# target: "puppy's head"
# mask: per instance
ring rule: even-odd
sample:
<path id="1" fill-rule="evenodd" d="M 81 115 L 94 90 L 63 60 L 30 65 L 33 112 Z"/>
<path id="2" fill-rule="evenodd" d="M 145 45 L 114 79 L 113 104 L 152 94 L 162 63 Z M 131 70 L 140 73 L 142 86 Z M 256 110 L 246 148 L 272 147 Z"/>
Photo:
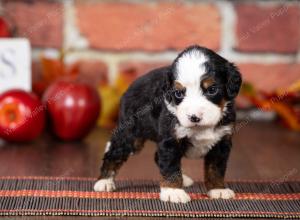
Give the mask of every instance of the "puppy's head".
<path id="1" fill-rule="evenodd" d="M 172 89 L 167 99 L 167 106 L 170 111 L 175 114 L 180 124 L 185 127 L 203 126 L 207 127 L 215 126 L 221 119 L 226 110 L 226 105 L 236 97 L 239 91 L 241 84 L 241 75 L 235 66 L 209 49 L 197 46 L 193 46 L 188 48 L 178 55 L 172 66 L 173 70 Z"/>

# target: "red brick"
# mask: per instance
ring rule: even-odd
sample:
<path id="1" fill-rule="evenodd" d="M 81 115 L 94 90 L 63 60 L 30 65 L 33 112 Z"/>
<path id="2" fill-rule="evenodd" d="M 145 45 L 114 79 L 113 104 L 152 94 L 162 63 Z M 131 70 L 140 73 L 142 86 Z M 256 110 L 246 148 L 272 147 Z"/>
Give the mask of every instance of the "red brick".
<path id="1" fill-rule="evenodd" d="M 63 36 L 62 32 L 63 28 L 63 7 L 61 4 L 48 1 L 6 1 L 5 6 L 6 11 L 15 23 L 14 24 L 17 29 L 17 35 L 21 37 L 25 37 L 30 39 L 32 45 L 40 47 L 57 47 L 57 48 L 62 46 Z"/>
<path id="2" fill-rule="evenodd" d="M 98 61 L 90 61 L 82 60 L 80 61 L 79 62 L 79 70 L 82 78 L 90 83 L 91 85 L 98 86 L 101 84 L 107 84 L 108 82 L 108 70 L 107 66 L 104 62 Z"/>
<path id="3" fill-rule="evenodd" d="M 243 76 L 243 80 L 252 83 L 257 89 L 270 92 L 279 88 L 286 88 L 299 79 L 300 63 L 282 64 L 258 64 L 251 63 L 247 64 L 242 64 L 238 65 Z"/>
<path id="4" fill-rule="evenodd" d="M 298 6 L 294 5 L 286 5 L 270 6 L 268 5 L 262 6 L 250 4 L 236 4 L 237 18 L 237 24 L 236 28 L 237 40 L 237 44 L 236 49 L 249 52 L 269 52 L 290 53 L 294 53 L 299 50 L 300 40 L 300 10 Z"/>
<path id="5" fill-rule="evenodd" d="M 169 63 L 159 62 L 124 62 L 119 65 L 119 69 L 120 73 L 125 74 L 131 75 L 133 79 L 143 75 L 151 70 L 164 66 L 169 65 Z"/>
<path id="6" fill-rule="evenodd" d="M 218 49 L 220 41 L 220 16 L 216 7 L 212 5 L 202 4 L 192 4 L 150 3 L 143 4 L 135 3 L 81 3 L 77 3 L 78 24 L 83 35 L 87 37 L 90 43 L 91 47 L 95 48 L 111 50 L 142 50 L 157 51 L 169 49 L 181 49 L 192 44 L 199 44 L 204 45 L 213 49 Z"/>

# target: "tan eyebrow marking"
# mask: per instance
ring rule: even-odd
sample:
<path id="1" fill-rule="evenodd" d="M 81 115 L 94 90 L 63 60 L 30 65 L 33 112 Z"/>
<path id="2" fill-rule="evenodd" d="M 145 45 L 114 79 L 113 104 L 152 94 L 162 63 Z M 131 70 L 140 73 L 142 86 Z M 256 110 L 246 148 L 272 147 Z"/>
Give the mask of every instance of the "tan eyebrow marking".
<path id="1" fill-rule="evenodd" d="M 206 90 L 208 88 L 215 83 L 215 81 L 212 77 L 208 77 L 208 78 L 203 79 L 202 84 L 202 85 Z"/>
<path id="2" fill-rule="evenodd" d="M 185 88 L 180 82 L 176 81 L 175 82 L 175 89 L 180 90 L 184 90 Z"/>
<path id="3" fill-rule="evenodd" d="M 226 100 L 223 98 L 220 103 L 219 105 L 220 109 L 221 107 L 222 113 L 224 109 L 226 104 Z"/>

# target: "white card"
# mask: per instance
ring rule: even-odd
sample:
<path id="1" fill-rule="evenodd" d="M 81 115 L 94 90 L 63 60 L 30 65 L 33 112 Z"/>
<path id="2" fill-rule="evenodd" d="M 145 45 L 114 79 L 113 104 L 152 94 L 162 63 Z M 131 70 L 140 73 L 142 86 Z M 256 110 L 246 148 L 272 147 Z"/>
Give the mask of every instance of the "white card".
<path id="1" fill-rule="evenodd" d="M 31 85 L 31 53 L 30 44 L 27 39 L 19 38 L 12 39 L 6 38 L 0 38 L 0 93 L 10 89 L 22 89 L 27 91 L 31 91 L 32 86 Z"/>

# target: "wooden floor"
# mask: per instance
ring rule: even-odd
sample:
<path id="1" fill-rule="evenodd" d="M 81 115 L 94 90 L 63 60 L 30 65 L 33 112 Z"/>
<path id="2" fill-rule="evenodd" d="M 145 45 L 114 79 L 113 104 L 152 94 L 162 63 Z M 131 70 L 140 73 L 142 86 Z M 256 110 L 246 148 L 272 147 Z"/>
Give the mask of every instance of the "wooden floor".
<path id="1" fill-rule="evenodd" d="M 80 143 L 64 143 L 55 140 L 48 135 L 45 135 L 34 143 L 21 145 L 9 143 L 3 143 L 0 148 L 0 175 L 5 176 L 33 176 L 37 175 L 48 176 L 71 176 L 94 177 L 98 176 L 98 170 L 104 150 L 105 143 L 109 140 L 110 131 L 102 129 L 95 129 L 85 141 Z M 300 178 L 300 134 L 298 133 L 289 131 L 275 124 L 267 123 L 251 123 L 242 128 L 235 134 L 234 141 L 234 146 L 230 157 L 228 166 L 227 179 L 270 179 L 279 180 L 283 178 Z M 154 143 L 148 142 L 141 153 L 130 158 L 120 171 L 118 178 L 123 179 L 158 179 L 160 176 L 157 168 L 154 162 L 154 154 L 156 147 Z M 183 164 L 184 171 L 195 179 L 202 180 L 203 178 L 202 160 L 188 160 L 184 159 Z"/>
<path id="2" fill-rule="evenodd" d="M 0 176 L 66 176 L 97 177 L 102 155 L 103 155 L 105 143 L 109 140 L 110 131 L 102 129 L 95 129 L 87 139 L 80 143 L 65 143 L 54 140 L 50 135 L 45 135 L 33 143 L 20 145 L 19 144 L 5 143 L 0 144 Z M 272 123 L 253 122 L 244 125 L 235 135 L 234 140 L 234 145 L 228 166 L 227 179 L 260 180 L 270 179 L 278 181 L 282 181 L 290 179 L 300 179 L 300 134 L 295 132 L 291 132 L 280 126 Z M 156 147 L 153 143 L 149 142 L 140 154 L 132 157 L 129 160 L 122 168 L 118 177 L 120 179 L 160 179 L 158 170 L 154 162 L 154 152 Z M 197 180 L 203 180 L 203 167 L 202 160 L 183 160 L 183 170 L 192 177 Z M 62 219 L 56 217 L 48 219 Z"/>

